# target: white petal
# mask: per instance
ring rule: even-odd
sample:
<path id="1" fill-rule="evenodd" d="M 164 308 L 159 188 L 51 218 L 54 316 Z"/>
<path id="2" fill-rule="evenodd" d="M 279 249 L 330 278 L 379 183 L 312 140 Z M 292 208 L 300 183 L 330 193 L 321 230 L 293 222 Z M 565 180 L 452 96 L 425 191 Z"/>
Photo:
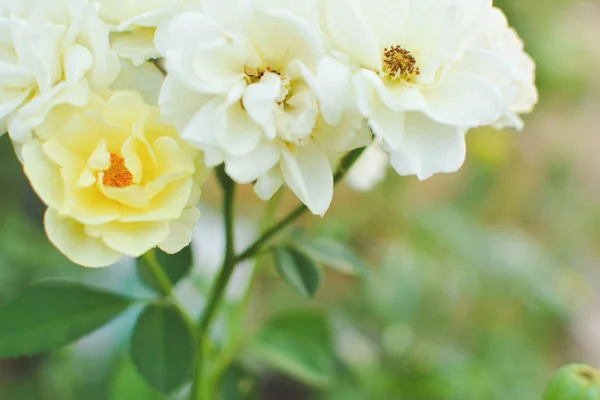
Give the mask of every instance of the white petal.
<path id="1" fill-rule="evenodd" d="M 379 75 L 372 71 L 363 70 L 354 77 L 354 84 L 358 94 L 359 102 L 361 102 L 361 112 L 368 116 L 368 101 L 372 102 L 374 96 L 378 96 L 381 101 L 390 109 L 396 111 L 420 111 L 426 109 L 426 101 L 420 89 L 402 84 L 398 84 L 383 80 Z M 372 93 L 374 89 L 376 94 Z"/>
<path id="2" fill-rule="evenodd" d="M 34 73 L 27 68 L 17 65 L 0 61 L 0 87 L 21 88 L 33 87 L 36 83 L 36 78 Z"/>
<path id="3" fill-rule="evenodd" d="M 419 113 L 407 113 L 404 136 L 399 150 L 391 151 L 391 164 L 399 175 L 417 175 L 419 179 L 424 180 L 438 173 L 449 173 L 457 171 L 464 163 L 466 152 L 465 136 L 466 130 L 461 128 L 440 124 Z"/>
<path id="4" fill-rule="evenodd" d="M 201 4 L 203 12 L 229 29 L 240 28 L 239 23 L 239 18 L 245 13 L 247 6 L 250 2 L 242 0 L 202 0 L 202 4 Z"/>
<path id="5" fill-rule="evenodd" d="M 349 67 L 330 57 L 325 57 L 319 64 L 317 76 L 319 82 L 322 86 L 325 93 L 327 93 L 327 98 L 320 98 L 321 105 L 323 109 L 323 115 L 329 124 L 334 125 L 339 122 L 338 114 L 335 111 L 349 108 L 356 109 L 355 98 L 356 94 L 353 92 L 351 82 L 351 72 Z M 331 112 L 331 116 L 327 115 Z"/>
<path id="6" fill-rule="evenodd" d="M 329 124 L 334 125 L 338 124 L 342 116 L 343 110 L 349 108 L 356 109 L 355 100 L 355 94 L 352 92 L 350 68 L 330 57 L 324 57 L 319 64 L 316 76 L 307 66 L 297 60 L 290 65 L 290 70 L 294 71 L 305 80 L 311 90 L 317 96 L 321 110 L 323 116 Z"/>
<path id="7" fill-rule="evenodd" d="M 259 178 L 254 186 L 254 190 L 260 199 L 266 201 L 272 198 L 275 194 L 280 189 L 284 182 L 283 176 L 280 167 L 275 167 L 270 171 L 265 174 Z"/>
<path id="8" fill-rule="evenodd" d="M 10 100 L 2 102 L 0 102 L 0 120 L 2 120 L 17 109 L 27 98 L 30 92 L 26 91 L 21 94 Z"/>
<path id="9" fill-rule="evenodd" d="M 367 23 L 362 17 L 361 12 L 351 0 L 328 0 L 324 2 L 325 12 L 325 23 L 326 23 L 333 41 L 338 48 L 348 54 L 358 63 L 363 67 L 377 71 L 381 70 L 381 49 L 376 39 L 373 35 Z"/>
<path id="10" fill-rule="evenodd" d="M 253 151 L 246 155 L 235 157 L 227 157 L 226 162 L 226 172 L 233 180 L 241 184 L 251 183 L 259 178 L 273 168 L 280 161 L 280 150 L 273 143 L 265 141 Z"/>
<path id="11" fill-rule="evenodd" d="M 204 161 L 207 168 L 214 168 L 222 164 L 225 160 L 223 153 L 220 149 L 209 145 L 203 145 L 204 157 Z"/>
<path id="12" fill-rule="evenodd" d="M 181 137 L 196 147 L 201 148 L 206 145 L 214 146 L 218 146 L 217 138 L 224 135 L 227 128 L 227 111 L 224 97 L 217 97 L 202 107 L 194 116 L 181 133 Z"/>
<path id="13" fill-rule="evenodd" d="M 111 49 L 108 29 L 104 24 L 97 16 L 95 12 L 89 12 L 81 23 L 82 28 L 78 37 L 77 42 L 89 49 L 92 54 L 94 62 L 91 69 L 87 75 L 91 86 L 95 87 L 104 88 L 110 86 L 118 76 L 120 69 L 120 62 L 116 53 Z M 89 4 L 89 8 L 93 10 L 95 8 L 93 4 Z"/>
<path id="14" fill-rule="evenodd" d="M 155 65 L 149 62 L 145 62 L 138 66 L 134 66 L 129 60 L 122 60 L 122 64 L 121 71 L 117 79 L 110 88 L 114 90 L 132 90 L 141 94 L 145 102 L 152 105 L 157 105 L 160 91 L 164 78 L 162 74 Z M 178 109 L 186 108 L 181 105 L 184 101 L 180 101 Z"/>
<path id="15" fill-rule="evenodd" d="M 382 139 L 392 150 L 399 150 L 404 139 L 405 129 L 405 124 L 406 112 L 394 111 L 390 109 L 377 98 L 371 111 L 371 118 L 368 120 L 374 135 Z"/>
<path id="16" fill-rule="evenodd" d="M 455 67 L 456 70 L 473 74 L 488 81 L 496 87 L 500 89 L 504 87 L 509 86 L 517 80 L 517 74 L 507 59 L 501 57 L 489 51 L 483 50 L 471 50 L 466 52 L 462 59 Z"/>
<path id="17" fill-rule="evenodd" d="M 282 139 L 293 143 L 299 140 L 305 140 L 313 133 L 320 113 L 318 100 L 314 93 L 310 90 L 302 90 L 298 89 L 293 94 L 286 102 L 286 106 L 284 110 L 278 109 L 276 118 L 277 122 L 277 130 L 278 136 Z"/>
<path id="18" fill-rule="evenodd" d="M 270 62 L 276 61 L 285 66 L 292 61 L 297 60 L 311 67 L 316 67 L 324 52 L 324 46 L 317 30 L 310 26 L 308 22 L 295 16 L 286 10 L 269 10 L 268 12 L 256 11 L 248 21 L 247 32 L 257 52 L 261 58 Z"/>
<path id="19" fill-rule="evenodd" d="M 159 103 L 161 112 L 166 119 L 178 129 L 178 131 L 182 132 L 196 113 L 215 96 L 211 95 L 201 94 L 191 89 L 172 75 L 170 73 L 163 82 L 159 97 Z"/>
<path id="20" fill-rule="evenodd" d="M 334 126 L 330 125 L 323 119 L 319 120 L 313 138 L 329 153 L 343 154 L 358 148 L 368 146 L 372 141 L 372 134 L 365 119 L 357 115 L 348 115 L 341 119 L 340 123 Z"/>
<path id="21" fill-rule="evenodd" d="M 285 181 L 290 188 L 296 195 L 310 210 L 313 214 L 323 216 L 330 206 L 333 196 L 333 173 L 327 157 L 317 144 L 313 142 L 308 145 L 303 147 L 297 147 L 294 153 L 286 147 L 282 146 L 282 170 Z"/>
<path id="22" fill-rule="evenodd" d="M 429 117 L 440 123 L 452 125 L 475 127 L 489 124 L 498 119 L 503 112 L 501 99 L 501 92 L 484 79 L 473 74 L 457 71 L 450 71 L 438 86 L 424 91 L 428 106 L 426 112 Z"/>
<path id="23" fill-rule="evenodd" d="M 159 51 L 167 60 L 167 69 L 189 87 L 202 92 L 217 93 L 226 93 L 231 86 L 244 79 L 244 66 L 247 62 L 252 49 L 248 46 L 246 42 L 233 35 L 218 23 L 202 13 L 194 12 L 184 12 L 158 27 L 155 38 L 155 43 Z"/>
<path id="24" fill-rule="evenodd" d="M 27 103 L 14 114 L 8 122 L 8 130 L 12 139 L 18 142 L 23 142 L 30 138 L 32 129 L 36 128 L 45 120 L 48 113 L 51 109 L 57 105 L 65 103 L 81 107 L 85 105 L 89 98 L 90 89 L 87 80 L 80 80 L 75 84 L 67 87 L 65 83 L 58 85 L 50 92 L 37 96 Z"/>
<path id="25" fill-rule="evenodd" d="M 64 56 L 64 70 L 66 81 L 70 83 L 74 83 L 80 80 L 92 68 L 94 61 L 93 56 L 88 49 L 80 45 L 72 45 L 67 50 Z"/>
<path id="26" fill-rule="evenodd" d="M 250 117 L 265 130 L 266 137 L 273 141 L 277 137 L 277 133 L 275 119 L 275 113 L 278 107 L 277 100 L 280 96 L 282 88 L 282 83 L 281 79 L 278 75 L 271 73 L 266 73 L 259 82 L 251 85 L 247 88 L 243 98 L 243 104 L 245 109 Z"/>
<path id="27" fill-rule="evenodd" d="M 155 30 L 147 28 L 139 28 L 132 31 L 120 33 L 115 32 L 111 34 L 111 38 L 113 50 L 121 57 L 131 60 L 135 66 L 139 66 L 147 60 L 159 58 L 160 54 L 154 44 L 154 38 Z"/>
<path id="28" fill-rule="evenodd" d="M 227 114 L 227 129 L 221 132 L 218 141 L 223 151 L 232 156 L 243 156 L 254 150 L 258 145 L 262 138 L 262 131 L 260 127 L 252 121 L 239 102 L 229 107 Z"/>

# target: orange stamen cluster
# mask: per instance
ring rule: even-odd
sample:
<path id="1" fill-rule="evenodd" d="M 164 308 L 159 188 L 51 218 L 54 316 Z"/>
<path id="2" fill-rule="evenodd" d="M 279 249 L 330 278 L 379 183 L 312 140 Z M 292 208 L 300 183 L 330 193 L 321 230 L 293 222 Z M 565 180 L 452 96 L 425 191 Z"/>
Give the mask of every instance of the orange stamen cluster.
<path id="1" fill-rule="evenodd" d="M 392 46 L 392 47 L 384 49 L 383 60 L 383 71 L 394 81 L 410 81 L 416 76 L 420 75 L 420 71 L 417 66 L 417 62 L 415 58 L 411 53 L 411 52 L 399 46 Z"/>
<path id="2" fill-rule="evenodd" d="M 133 174 L 129 171 L 125 165 L 125 160 L 123 157 L 113 153 L 111 153 L 110 159 L 111 163 L 109 169 L 104 172 L 103 182 L 104 186 L 118 188 L 123 188 L 131 186 L 133 183 Z"/>

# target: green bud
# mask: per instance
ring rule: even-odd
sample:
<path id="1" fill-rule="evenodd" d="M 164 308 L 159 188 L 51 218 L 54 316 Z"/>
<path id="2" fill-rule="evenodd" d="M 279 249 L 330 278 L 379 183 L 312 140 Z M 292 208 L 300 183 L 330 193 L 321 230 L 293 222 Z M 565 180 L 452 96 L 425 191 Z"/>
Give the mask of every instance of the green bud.
<path id="1" fill-rule="evenodd" d="M 559 369 L 546 388 L 543 399 L 546 400 L 600 400 L 600 371 L 586 365 L 580 364 L 571 364 Z"/>

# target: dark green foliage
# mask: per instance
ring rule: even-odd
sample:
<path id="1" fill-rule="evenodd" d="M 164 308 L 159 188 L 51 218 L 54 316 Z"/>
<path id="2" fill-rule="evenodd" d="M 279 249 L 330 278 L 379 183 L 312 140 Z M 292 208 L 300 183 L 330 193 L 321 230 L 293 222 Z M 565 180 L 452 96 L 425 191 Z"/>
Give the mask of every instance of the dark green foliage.
<path id="1" fill-rule="evenodd" d="M 45 352 L 71 343 L 99 328 L 126 309 L 131 304 L 130 300 L 114 294 L 68 281 L 51 280 L 31 285 L 16 297 L 0 305 L 0 357 L 15 357 Z"/>
<path id="2" fill-rule="evenodd" d="M 181 313 L 175 308 L 169 305 L 157 304 L 146 307 L 138 319 L 133 335 L 131 346 L 131 354 L 133 361 L 139 372 L 149 384 L 161 392 L 167 394 L 172 392 L 181 386 L 190 378 L 193 366 L 195 344 L 193 334 Z"/>

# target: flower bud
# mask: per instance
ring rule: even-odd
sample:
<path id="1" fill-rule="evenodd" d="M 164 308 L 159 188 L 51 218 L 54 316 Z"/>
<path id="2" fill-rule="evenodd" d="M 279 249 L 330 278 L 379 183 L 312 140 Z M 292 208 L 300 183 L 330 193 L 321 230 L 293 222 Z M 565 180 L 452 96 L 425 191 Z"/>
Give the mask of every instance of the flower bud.
<path id="1" fill-rule="evenodd" d="M 600 371 L 597 370 L 587 365 L 579 364 L 571 364 L 559 369 L 548 385 L 544 394 L 543 400 L 600 400 Z"/>

